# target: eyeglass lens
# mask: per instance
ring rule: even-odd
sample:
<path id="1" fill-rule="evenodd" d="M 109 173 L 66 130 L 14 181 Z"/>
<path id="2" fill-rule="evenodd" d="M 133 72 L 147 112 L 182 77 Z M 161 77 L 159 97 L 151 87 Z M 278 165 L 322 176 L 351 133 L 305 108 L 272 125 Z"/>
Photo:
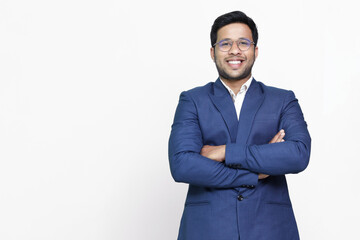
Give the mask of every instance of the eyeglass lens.
<path id="1" fill-rule="evenodd" d="M 245 39 L 241 39 L 237 41 L 236 40 L 237 45 L 241 51 L 245 51 L 248 50 L 251 44 L 251 42 L 249 40 Z M 235 41 L 229 40 L 225 40 L 220 42 L 219 43 L 219 49 L 222 51 L 229 51 L 231 48 L 234 42 Z"/>

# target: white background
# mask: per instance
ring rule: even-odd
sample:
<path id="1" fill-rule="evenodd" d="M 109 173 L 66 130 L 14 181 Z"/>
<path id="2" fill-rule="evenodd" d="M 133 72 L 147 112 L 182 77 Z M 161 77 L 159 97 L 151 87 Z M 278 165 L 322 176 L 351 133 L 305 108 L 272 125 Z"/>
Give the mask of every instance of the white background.
<path id="1" fill-rule="evenodd" d="M 356 1 L 280 1 L 146 1 L 74 0 L 50 1 L 0 0 L 0 239 L 49 239 L 124 240 L 143 239 L 168 240 L 176 238 L 186 193 L 187 185 L 175 183 L 171 178 L 167 156 L 167 143 L 174 114 L 180 92 L 216 80 L 217 72 L 210 58 L 210 28 L 216 17 L 229 11 L 242 10 L 256 21 L 259 31 L 259 55 L 252 73 L 256 79 L 270 85 L 293 90 L 298 98 L 308 124 L 313 141 L 311 163 L 304 173 L 288 177 L 290 192 L 302 239 L 357 239 L 360 213 L 359 208 L 359 124 L 360 34 L 357 26 L 360 21 Z"/>

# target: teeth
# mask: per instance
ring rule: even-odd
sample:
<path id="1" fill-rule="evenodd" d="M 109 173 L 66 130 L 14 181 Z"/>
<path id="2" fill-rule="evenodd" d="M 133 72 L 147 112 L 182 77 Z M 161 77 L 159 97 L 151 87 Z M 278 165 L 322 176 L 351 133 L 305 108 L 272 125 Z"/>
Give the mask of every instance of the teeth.
<path id="1" fill-rule="evenodd" d="M 230 64 L 240 64 L 242 62 L 240 61 L 229 61 Z"/>

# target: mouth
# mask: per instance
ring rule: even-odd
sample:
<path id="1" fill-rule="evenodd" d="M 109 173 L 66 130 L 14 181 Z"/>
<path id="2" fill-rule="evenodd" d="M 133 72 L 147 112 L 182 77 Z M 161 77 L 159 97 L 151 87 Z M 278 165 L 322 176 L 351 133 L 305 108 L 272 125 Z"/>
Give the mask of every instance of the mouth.
<path id="1" fill-rule="evenodd" d="M 244 60 L 238 59 L 235 60 L 231 59 L 233 60 L 228 60 L 226 61 L 231 68 L 235 69 L 239 68 Z"/>

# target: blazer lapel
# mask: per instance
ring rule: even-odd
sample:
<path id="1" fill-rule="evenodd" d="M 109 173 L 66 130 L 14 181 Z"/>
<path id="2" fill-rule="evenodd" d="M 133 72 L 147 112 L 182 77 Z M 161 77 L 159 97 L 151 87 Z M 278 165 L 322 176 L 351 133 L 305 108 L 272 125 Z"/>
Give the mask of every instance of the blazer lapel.
<path id="1" fill-rule="evenodd" d="M 222 117 L 225 122 L 229 132 L 230 134 L 232 144 L 236 141 L 236 137 L 238 125 L 238 122 L 235 107 L 232 99 L 228 91 L 225 87 L 221 82 L 220 79 L 216 79 L 218 80 L 214 83 L 214 90 L 213 94 L 209 92 L 209 96 L 219 112 L 221 113 Z"/>
<path id="2" fill-rule="evenodd" d="M 236 143 L 241 144 L 246 144 L 251 130 L 254 119 L 258 110 L 262 104 L 264 100 L 264 94 L 262 89 L 259 83 L 254 79 L 249 88 L 244 100 L 241 110 L 239 121 L 238 131 L 237 134 Z"/>

